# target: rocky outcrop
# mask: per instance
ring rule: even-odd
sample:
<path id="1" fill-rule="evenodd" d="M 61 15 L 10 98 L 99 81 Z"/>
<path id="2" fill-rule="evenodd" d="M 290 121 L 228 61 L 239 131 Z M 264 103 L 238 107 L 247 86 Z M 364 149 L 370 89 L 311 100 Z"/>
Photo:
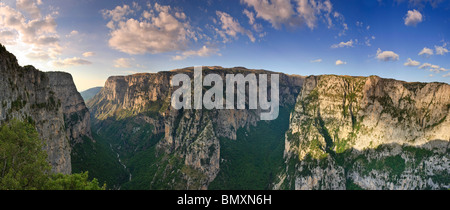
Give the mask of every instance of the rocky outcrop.
<path id="1" fill-rule="evenodd" d="M 193 78 L 193 67 L 166 72 L 161 72 L 153 74 L 139 74 L 128 76 L 110 77 L 103 88 L 88 104 L 92 114 L 92 119 L 97 132 L 120 138 L 121 142 L 118 147 L 123 151 L 127 150 L 131 153 L 138 150 L 144 139 L 150 139 L 152 135 L 163 135 L 162 139 L 156 145 L 159 155 L 175 155 L 184 160 L 184 170 L 179 169 L 187 183 L 183 188 L 194 189 L 206 189 L 209 183 L 216 177 L 220 170 L 220 138 L 236 139 L 237 129 L 254 127 L 260 120 L 261 109 L 253 110 L 175 110 L 170 105 L 171 95 L 174 89 L 170 86 L 172 77 L 179 73 L 184 73 Z M 280 73 L 280 106 L 293 106 L 300 91 L 304 78 L 300 76 L 290 76 Z M 251 70 L 240 67 L 228 69 L 220 67 L 203 67 L 203 74 L 217 74 L 224 78 L 226 74 L 272 74 L 273 72 L 261 70 Z M 117 133 L 140 133 L 143 129 L 148 124 L 153 134 L 144 134 L 144 138 L 136 139 L 127 135 L 117 135 Z M 117 121 L 122 121 L 122 130 L 113 132 L 104 132 L 109 128 L 116 126 Z"/>
<path id="2" fill-rule="evenodd" d="M 450 108 L 450 85 L 441 83 L 410 83 L 376 77 L 357 77 L 326 75 L 308 77 L 305 81 L 291 117 L 290 128 L 286 135 L 284 156 L 286 163 L 285 170 L 280 174 L 276 189 L 350 189 L 354 188 L 373 189 L 444 189 L 449 187 L 449 148 L 450 134 L 447 130 L 450 126 L 449 112 Z"/>
<path id="3" fill-rule="evenodd" d="M 63 111 L 65 123 L 66 132 L 70 140 L 71 144 L 83 143 L 83 137 L 91 138 L 90 112 L 86 106 L 84 100 L 81 96 L 76 87 L 70 74 L 62 72 L 47 72 L 46 74 L 49 78 L 49 83 L 50 87 L 55 94 L 56 98 L 60 100 Z"/>
<path id="4" fill-rule="evenodd" d="M 45 73 L 38 70 L 31 66 L 22 67 L 18 65 L 17 59 L 2 46 L 0 44 L 0 125 L 11 119 L 16 119 L 25 120 L 35 125 L 40 137 L 45 144 L 45 149 L 48 155 L 48 159 L 52 166 L 52 171 L 58 173 L 71 174 L 71 141 L 78 142 L 79 136 L 84 134 L 89 135 L 89 113 L 85 107 L 81 107 L 84 102 L 78 100 L 75 96 L 80 94 L 76 90 L 70 75 L 63 73 Z M 78 112 L 85 113 L 79 116 L 81 118 L 76 121 L 66 117 Z"/>

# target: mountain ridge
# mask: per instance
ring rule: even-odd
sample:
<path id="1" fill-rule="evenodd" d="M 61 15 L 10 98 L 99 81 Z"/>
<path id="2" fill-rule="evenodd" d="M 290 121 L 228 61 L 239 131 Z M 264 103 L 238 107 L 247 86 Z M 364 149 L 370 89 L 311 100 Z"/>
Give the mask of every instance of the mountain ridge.
<path id="1" fill-rule="evenodd" d="M 149 140 L 155 142 L 155 156 L 160 157 L 169 154 L 177 154 L 166 158 L 182 159 L 175 166 L 171 164 L 164 165 L 165 169 L 151 169 L 162 171 L 150 176 L 154 180 L 161 173 L 159 177 L 164 180 L 171 167 L 180 175 L 175 182 L 182 185 L 164 185 L 163 189 L 208 189 L 209 184 L 222 172 L 229 175 L 220 175 L 222 181 L 229 179 L 230 173 L 225 171 L 230 167 L 220 151 L 230 144 L 222 145 L 223 138 L 240 141 L 246 138 L 236 132 L 242 128 L 245 134 L 253 128 L 258 128 L 259 120 L 255 117 L 257 113 L 253 113 L 246 110 L 242 112 L 234 110 L 214 110 L 210 111 L 194 110 L 171 110 L 169 102 L 171 89 L 170 85 L 170 78 L 177 73 L 187 73 L 192 79 L 193 73 L 193 67 L 148 74 L 138 74 L 109 78 L 103 90 L 88 105 L 92 110 L 93 116 L 99 123 L 94 122 L 94 126 L 101 131 L 108 119 L 122 119 L 134 121 L 131 123 L 124 120 L 124 125 L 131 126 L 127 131 L 119 131 L 122 133 L 139 132 L 143 129 L 139 124 L 149 124 L 152 131 L 156 134 L 165 135 L 158 140 Z M 290 139 L 292 127 L 298 127 L 302 123 L 295 123 L 295 117 L 303 115 L 299 105 L 303 97 L 308 98 L 321 78 L 334 78 L 327 82 L 323 82 L 323 94 L 317 94 L 318 99 L 329 90 L 334 90 L 326 84 L 332 84 L 339 83 L 343 88 L 336 92 L 343 95 L 336 96 L 341 103 L 335 106 L 344 117 L 336 117 L 348 120 L 342 122 L 341 135 L 347 135 L 349 139 L 335 142 L 330 138 L 327 119 L 320 117 L 311 121 L 313 126 L 318 128 L 318 132 L 322 137 L 316 147 L 324 149 L 313 155 L 317 158 L 337 151 L 341 154 L 356 146 L 354 149 L 369 153 L 376 146 L 390 145 L 390 142 L 378 136 L 376 143 L 358 141 L 353 145 L 347 144 L 354 134 L 352 130 L 357 129 L 362 126 L 356 108 L 362 106 L 357 98 L 362 97 L 367 99 L 364 94 L 373 92 L 380 94 L 371 100 L 379 107 L 393 108 L 393 110 L 386 109 L 384 115 L 392 117 L 398 120 L 407 117 L 402 115 L 404 107 L 398 110 L 394 109 L 398 104 L 398 99 L 403 103 L 414 101 L 406 95 L 399 98 L 394 95 L 396 89 L 413 93 L 428 90 L 432 93 L 441 87 L 449 87 L 444 83 L 427 83 L 399 81 L 394 79 L 386 79 L 376 76 L 363 77 L 357 76 L 322 75 L 305 77 L 282 74 L 280 86 L 288 89 L 281 89 L 281 107 L 295 106 L 291 111 L 290 130 L 286 131 L 284 156 L 287 166 L 292 159 L 289 154 L 297 150 L 304 155 L 311 155 L 311 150 L 300 150 L 293 146 Z M 389 182 L 385 181 L 383 185 L 365 185 L 360 181 L 368 178 L 361 177 L 357 172 L 350 176 L 330 176 L 342 181 L 336 183 L 330 180 L 322 185 L 314 185 L 307 181 L 300 185 L 288 184 L 296 180 L 295 176 L 287 176 L 292 170 L 286 167 L 285 172 L 281 171 L 277 178 L 284 177 L 281 181 L 273 181 L 274 189 L 323 189 L 344 189 L 350 186 L 358 186 L 367 189 L 377 189 L 386 187 Z M 234 68 L 204 67 L 203 74 L 215 73 L 224 78 L 224 74 L 249 73 L 273 73 L 273 71 L 257 70 L 251 70 L 241 67 Z M 442 127 L 448 123 L 448 118 L 434 116 L 432 121 L 427 121 L 426 126 Z M 419 188 L 437 188 L 446 187 L 445 183 L 434 185 L 420 185 Z M 120 150 L 129 145 L 125 137 L 116 149 Z M 442 152 L 437 154 L 445 164 L 448 154 Z M 321 168 L 312 168 L 322 177 L 326 174 Z M 414 145 L 406 145 L 411 146 L 430 145 L 423 141 L 419 141 Z M 380 91 L 384 85 L 392 85 L 389 91 Z M 337 169 L 331 165 L 330 169 L 344 172 L 344 169 Z M 326 116 L 326 110 L 331 108 L 324 108 L 322 115 Z M 345 156 L 350 162 L 354 156 Z M 448 114 L 448 110 L 442 110 L 442 114 Z M 323 180 L 316 177 L 308 180 Z M 214 183 L 216 187 L 226 185 Z M 367 80 L 370 84 L 364 89 Z M 111 107 L 117 111 L 111 113 Z M 416 182 L 422 182 L 415 176 Z M 407 189 L 415 184 L 403 187 Z M 399 136 L 408 134 L 400 132 Z M 386 117 L 377 121 L 383 122 Z M 441 144 L 435 147 L 446 147 Z M 297 170 L 302 173 L 301 166 Z M 319 130 L 319 124 L 324 126 Z M 148 181 L 151 186 L 154 181 Z M 138 90 L 143 92 L 135 94 Z M 130 146 L 136 150 L 141 149 Z M 418 99 L 426 95 L 422 94 Z M 392 100 L 382 101 L 388 98 Z M 445 98 L 443 103 L 449 99 Z M 226 165 L 225 169 L 220 167 Z M 444 141 L 448 141 L 445 136 Z M 449 169 L 444 167 L 444 171 Z M 145 105 L 146 101 L 150 103 Z"/>
<path id="2" fill-rule="evenodd" d="M 280 175 L 281 182 L 277 183 L 277 188 L 300 189 L 345 189 L 349 182 L 365 189 L 442 189 L 449 188 L 448 180 L 433 179 L 434 174 L 441 174 L 448 179 L 449 147 L 450 135 L 446 130 L 450 125 L 449 117 L 450 103 L 450 85 L 443 83 L 410 83 L 373 76 L 369 77 L 352 77 L 326 75 L 306 77 L 302 92 L 299 96 L 295 107 L 291 115 L 289 132 L 286 132 L 284 157 L 287 164 L 285 169 Z M 390 160 L 394 158 L 401 165 L 407 164 L 398 170 L 398 177 L 391 177 L 389 171 L 381 167 L 385 163 L 378 163 L 386 159 Z M 356 166 L 346 165 L 358 159 L 362 155 L 362 159 Z M 425 172 L 423 168 L 416 165 L 427 165 L 431 163 L 432 167 Z M 383 148 L 391 144 L 396 144 L 395 148 L 376 149 Z M 381 165 L 366 172 L 365 168 L 373 168 L 376 163 Z M 379 151 L 371 155 L 367 154 L 369 150 Z M 420 160 L 418 164 L 414 162 L 418 156 Z M 427 144 L 430 142 L 441 142 L 438 144 Z M 431 152 L 424 152 L 420 149 L 425 149 Z M 421 148 L 426 145 L 430 148 Z M 408 165 L 413 163 L 417 166 Z"/>

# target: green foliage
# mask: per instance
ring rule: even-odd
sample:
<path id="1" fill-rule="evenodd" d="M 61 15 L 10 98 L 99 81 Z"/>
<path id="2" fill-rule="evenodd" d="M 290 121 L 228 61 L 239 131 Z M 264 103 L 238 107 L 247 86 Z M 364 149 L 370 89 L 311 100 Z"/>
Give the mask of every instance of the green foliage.
<path id="1" fill-rule="evenodd" d="M 427 83 L 414 82 L 408 83 L 405 82 L 404 84 L 403 82 L 403 86 L 410 91 L 415 92 L 418 90 L 419 90 L 425 87 Z"/>
<path id="2" fill-rule="evenodd" d="M 121 183 L 128 181 L 129 175 L 127 171 L 118 161 L 116 154 L 112 150 L 106 140 L 94 133 L 92 134 L 94 141 L 87 137 L 84 137 L 82 143 L 75 144 L 72 149 L 71 155 L 72 167 L 72 173 L 81 173 L 89 170 L 89 178 L 93 179 L 94 177 L 98 179 L 100 183 L 106 183 L 109 189 L 118 189 Z"/>
<path id="3" fill-rule="evenodd" d="M 374 170 L 384 172 L 389 172 L 391 180 L 395 180 L 399 179 L 401 174 L 405 171 L 406 167 L 405 160 L 399 155 L 393 156 L 389 156 L 378 159 L 369 159 L 366 154 L 362 154 L 355 158 L 346 158 L 352 161 L 345 164 L 347 164 L 345 168 L 348 170 L 352 170 L 351 166 L 352 167 L 354 163 L 358 163 L 364 169 L 361 171 L 363 175 L 367 176 Z"/>
<path id="4" fill-rule="evenodd" d="M 169 94 L 169 95 L 165 100 L 160 109 L 159 112 L 162 113 L 166 112 L 168 110 L 171 103 L 171 94 Z"/>
<path id="5" fill-rule="evenodd" d="M 78 167 L 93 173 L 97 171 L 99 174 L 104 172 L 109 174 L 101 176 L 97 175 L 94 176 L 107 182 L 108 186 L 113 185 L 117 188 L 128 190 L 172 189 L 182 189 L 187 186 L 173 185 L 172 180 L 177 180 L 177 183 L 181 183 L 182 178 L 179 172 L 184 164 L 184 160 L 176 161 L 179 156 L 171 155 L 158 155 L 156 144 L 163 138 L 164 134 L 153 135 L 154 126 L 135 117 L 128 117 L 120 120 L 112 119 L 108 119 L 94 125 L 92 130 L 101 130 L 94 138 L 97 142 L 94 146 L 96 153 L 100 153 L 101 150 L 102 155 L 94 155 L 87 160 L 78 158 Z M 111 164 L 104 170 L 95 170 L 97 162 L 110 162 Z M 125 171 L 123 166 L 119 165 L 116 153 L 118 153 L 122 162 L 126 165 L 127 169 Z M 124 172 L 126 172 L 126 176 L 124 178 Z M 101 149 L 100 147 L 105 147 L 105 149 Z M 130 181 L 130 173 L 132 176 Z M 83 151 L 83 148 L 78 151 Z M 90 152 L 85 153 L 90 155 Z"/>
<path id="6" fill-rule="evenodd" d="M 154 131 L 154 126 L 142 119 L 137 117 L 129 117 L 121 120 L 111 119 L 110 118 L 99 123 L 93 126 L 92 130 L 100 130 L 98 136 L 104 139 L 107 143 L 112 145 L 114 149 L 120 148 L 120 156 L 126 159 L 134 155 L 136 148 L 142 149 L 151 147 L 155 142 L 153 131 Z"/>
<path id="7" fill-rule="evenodd" d="M 334 142 L 333 144 L 333 140 L 326 126 L 324 121 L 320 115 L 320 113 L 315 119 L 315 126 L 318 130 L 319 132 L 325 140 L 326 146 L 324 150 L 328 152 L 330 152 L 331 148 L 333 148 Z"/>
<path id="8" fill-rule="evenodd" d="M 335 146 L 336 153 L 341 153 L 345 152 L 348 147 L 350 143 L 351 142 L 347 139 L 336 139 L 338 140 L 334 142 Z"/>
<path id="9" fill-rule="evenodd" d="M 210 184 L 209 189 L 232 190 L 263 190 L 272 188 L 272 184 L 276 178 L 280 168 L 283 164 L 283 160 L 284 140 L 285 134 L 289 127 L 289 109 L 280 107 L 280 116 L 276 120 L 268 122 L 259 122 L 257 127 L 252 127 L 249 132 L 244 129 L 239 129 L 237 133 L 237 140 L 220 139 L 221 148 L 220 155 L 225 161 L 221 163 L 221 169 L 215 180 Z"/>
<path id="10" fill-rule="evenodd" d="M 387 94 L 386 94 L 382 97 L 371 97 L 372 100 L 377 100 L 383 108 L 381 114 L 386 113 L 392 116 L 392 118 L 397 118 L 398 123 L 402 123 L 402 122 L 410 120 L 411 117 L 417 113 L 411 111 L 408 107 L 409 106 L 403 106 L 402 108 L 394 106 L 394 102 L 393 102 L 391 97 Z M 413 103 L 414 101 L 410 99 L 410 95 L 406 97 L 402 98 L 401 97 L 400 102 L 403 100 L 407 102 L 408 103 Z"/>
<path id="11" fill-rule="evenodd" d="M 0 128 L 0 189 L 5 190 L 31 190 L 42 189 L 42 183 L 47 182 L 49 173 L 51 169 L 50 165 L 46 162 L 47 154 L 42 150 L 43 145 L 38 136 L 38 134 L 33 125 L 14 120 L 8 124 L 4 125 Z"/>
<path id="12" fill-rule="evenodd" d="M 27 102 L 26 100 L 22 100 L 22 98 L 20 95 L 16 100 L 11 103 L 11 109 L 14 111 L 18 111 L 24 108 Z"/>
<path id="13" fill-rule="evenodd" d="M 156 101 L 152 101 L 149 103 L 148 103 L 146 108 L 145 109 L 146 114 L 151 117 L 154 118 L 158 117 L 160 113 L 160 111 L 164 109 L 164 107 L 168 107 L 167 102 L 162 100 L 158 100 Z M 170 101 L 169 102 L 170 104 Z"/>
<path id="14" fill-rule="evenodd" d="M 395 155 L 397 156 L 390 156 L 385 158 L 384 161 L 384 165 L 389 169 L 391 176 L 393 176 L 397 178 L 400 178 L 400 175 L 404 172 L 405 168 L 405 160 L 399 155 Z"/>
<path id="15" fill-rule="evenodd" d="M 69 175 L 57 174 L 52 175 L 50 180 L 46 183 L 45 188 L 47 190 L 105 190 L 106 188 L 106 184 L 101 187 L 100 188 L 98 180 L 94 178 L 92 181 L 89 181 L 88 178 L 89 177 L 88 172 L 84 172 L 86 173 L 81 173 Z"/>
<path id="16" fill-rule="evenodd" d="M 433 151 L 428 150 L 423 148 L 419 148 L 410 146 L 405 146 L 404 148 L 403 146 L 403 151 L 411 155 L 415 158 L 415 162 L 416 166 L 421 163 L 424 158 L 432 156 L 434 154 Z"/>
<path id="17" fill-rule="evenodd" d="M 437 122 L 433 123 L 435 124 L 429 125 L 427 126 L 426 129 L 431 128 L 433 128 L 441 124 L 446 121 L 447 116 L 444 116 L 442 119 Z"/>
<path id="18" fill-rule="evenodd" d="M 15 120 L 12 121 L 0 127 L 0 190 L 50 190 L 54 189 L 65 190 L 70 190 L 103 189 L 98 186 L 98 182 L 94 179 L 92 182 L 87 180 L 87 173 L 83 174 L 64 175 L 60 174 L 52 174 L 50 165 L 47 161 L 47 153 L 42 149 L 44 145 L 40 139 L 36 130 L 32 124 Z"/>
<path id="19" fill-rule="evenodd" d="M 31 108 L 34 109 L 44 109 L 44 108 L 49 111 L 53 111 L 58 110 L 61 106 L 61 102 L 59 99 L 55 99 L 54 94 L 55 93 L 50 92 L 50 95 L 47 102 L 39 103 L 35 103 L 31 105 Z M 43 73 L 42 75 L 44 75 Z"/>
<path id="20" fill-rule="evenodd" d="M 353 182 L 353 180 L 349 179 L 347 179 L 346 186 L 346 190 L 364 190 L 364 189 L 360 187 L 360 186 Z"/>
<path id="21" fill-rule="evenodd" d="M 136 153 L 132 158 L 127 161 L 127 165 L 130 169 L 130 171 L 133 175 L 132 180 L 122 185 L 122 189 L 129 190 L 179 190 L 188 188 L 186 182 L 183 178 L 183 173 L 192 176 L 195 180 L 201 179 L 199 172 L 192 168 L 184 165 L 184 159 L 175 154 L 165 154 L 157 155 L 156 144 L 150 148 Z M 194 185 L 200 185 L 197 181 Z M 196 186 L 191 186 L 194 190 Z"/>

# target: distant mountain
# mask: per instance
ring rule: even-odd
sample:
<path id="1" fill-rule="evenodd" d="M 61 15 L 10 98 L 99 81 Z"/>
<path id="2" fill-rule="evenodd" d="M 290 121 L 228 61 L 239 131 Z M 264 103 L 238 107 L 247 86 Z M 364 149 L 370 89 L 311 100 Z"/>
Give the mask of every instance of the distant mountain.
<path id="1" fill-rule="evenodd" d="M 80 93 L 82 97 L 86 102 L 88 101 L 96 95 L 103 87 L 93 87 L 95 88 L 91 88 L 87 90 L 83 91 Z"/>

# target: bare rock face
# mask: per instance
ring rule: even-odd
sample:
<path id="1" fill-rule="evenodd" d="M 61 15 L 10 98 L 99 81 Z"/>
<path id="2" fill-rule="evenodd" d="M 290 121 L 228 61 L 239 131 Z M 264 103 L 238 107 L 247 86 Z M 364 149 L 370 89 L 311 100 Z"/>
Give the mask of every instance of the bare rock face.
<path id="1" fill-rule="evenodd" d="M 18 65 L 17 60 L 14 55 L 6 51 L 4 47 L 0 45 L 0 124 L 4 123 L 11 119 L 16 119 L 25 120 L 34 124 L 41 138 L 45 144 L 45 149 L 48 155 L 48 161 L 51 163 L 53 172 L 67 174 L 71 174 L 71 141 L 77 142 L 78 137 L 83 134 L 89 135 L 90 131 L 89 126 L 89 113 L 86 108 L 83 109 L 80 105 L 85 103 L 73 98 L 78 93 L 70 76 L 65 73 L 45 73 L 38 70 L 31 66 L 22 67 Z M 79 111 L 88 113 L 83 115 L 76 121 L 72 121 L 66 117 L 72 113 Z"/>
<path id="2" fill-rule="evenodd" d="M 95 128 L 95 132 L 104 132 L 117 124 L 117 120 L 123 121 L 122 128 L 127 128 L 114 132 L 108 132 L 113 136 L 120 139 L 120 150 L 135 151 L 139 149 L 139 140 L 129 136 L 114 135 L 119 132 L 125 133 L 142 132 L 146 126 L 150 128 L 153 136 L 162 134 L 162 138 L 156 145 L 159 156 L 175 156 L 183 162 L 180 172 L 185 182 L 181 187 L 173 187 L 179 189 L 207 189 L 209 183 L 213 181 L 220 170 L 220 144 L 219 139 L 222 137 L 235 140 L 237 130 L 241 128 L 248 128 L 257 124 L 260 120 L 261 110 L 174 110 L 170 104 L 171 96 L 174 90 L 170 85 L 174 75 L 181 73 L 188 74 L 193 82 L 193 67 L 166 72 L 161 72 L 153 74 L 140 74 L 118 77 L 110 77 L 101 91 L 88 102 Z M 280 73 L 280 106 L 295 105 L 296 98 L 300 91 L 304 78 L 299 76 L 290 76 Z M 220 67 L 203 67 L 203 74 L 217 74 L 224 78 L 226 74 L 270 74 L 274 72 L 238 68 L 227 69 Z M 177 170 L 170 167 L 172 171 Z"/>
<path id="3" fill-rule="evenodd" d="M 450 103 L 450 85 L 441 83 L 410 83 L 376 77 L 355 77 L 326 75 L 309 77 L 305 80 L 303 88 L 291 117 L 290 128 L 286 134 L 285 151 L 286 169 L 280 175 L 276 188 L 307 189 L 344 189 L 354 187 L 368 189 L 440 189 L 449 187 L 449 161 L 450 121 L 449 117 Z"/>
<path id="4" fill-rule="evenodd" d="M 81 95 L 77 90 L 72 77 L 70 74 L 62 72 L 48 72 L 46 73 L 49 78 L 50 86 L 56 97 L 60 100 L 64 115 L 66 132 L 70 140 L 71 144 L 83 143 L 83 137 L 91 137 L 90 118 L 90 113 Z"/>

